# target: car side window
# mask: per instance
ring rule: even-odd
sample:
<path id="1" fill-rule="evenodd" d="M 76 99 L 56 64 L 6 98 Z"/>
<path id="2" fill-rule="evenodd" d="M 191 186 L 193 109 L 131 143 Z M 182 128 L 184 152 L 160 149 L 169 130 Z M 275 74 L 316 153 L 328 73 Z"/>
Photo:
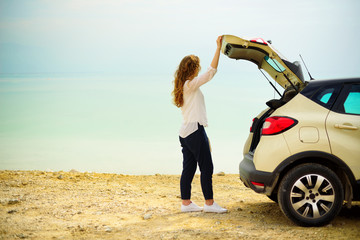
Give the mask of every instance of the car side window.
<path id="1" fill-rule="evenodd" d="M 360 116 L 360 85 L 352 85 L 352 86 L 346 99 L 344 102 L 343 107 L 344 105 L 344 112 L 348 114 L 359 114 Z"/>
<path id="2" fill-rule="evenodd" d="M 330 109 L 336 98 L 337 92 L 339 92 L 339 86 L 328 86 L 322 88 L 318 91 L 312 96 L 312 100 L 321 105 L 329 109 Z"/>
<path id="3" fill-rule="evenodd" d="M 319 101 L 325 104 L 327 104 L 329 101 L 334 91 L 334 88 L 329 88 L 331 89 L 325 89 L 325 91 L 321 92 L 322 93 L 318 95 L 318 97 Z"/>

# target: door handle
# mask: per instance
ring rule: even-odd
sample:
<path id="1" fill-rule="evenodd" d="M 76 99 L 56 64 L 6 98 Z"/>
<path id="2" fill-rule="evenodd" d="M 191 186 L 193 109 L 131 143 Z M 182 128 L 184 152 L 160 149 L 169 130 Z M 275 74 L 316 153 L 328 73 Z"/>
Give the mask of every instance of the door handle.
<path id="1" fill-rule="evenodd" d="M 337 128 L 342 129 L 353 130 L 357 130 L 358 128 L 358 127 L 350 125 L 339 124 L 335 124 L 334 127 Z"/>

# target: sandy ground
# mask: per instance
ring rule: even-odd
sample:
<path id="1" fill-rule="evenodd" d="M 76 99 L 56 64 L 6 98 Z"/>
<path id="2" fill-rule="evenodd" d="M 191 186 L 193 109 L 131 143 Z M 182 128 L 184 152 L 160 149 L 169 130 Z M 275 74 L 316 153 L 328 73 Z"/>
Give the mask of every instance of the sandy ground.
<path id="1" fill-rule="evenodd" d="M 245 187 L 240 181 L 237 175 L 214 176 L 214 184 L 215 200 L 221 205 L 229 209 L 229 213 L 224 214 L 206 213 L 180 213 L 179 176 L 171 175 L 133 176 L 110 174 L 67 172 L 19 171 L 0 171 L 0 239 L 360 239 L 360 204 L 356 203 L 351 210 L 343 209 L 331 224 L 320 228 L 307 228 L 296 226 L 282 214 L 277 204 L 271 201 L 267 197 L 253 192 Z M 193 181 L 193 201 L 202 205 L 203 200 L 198 175 Z"/>

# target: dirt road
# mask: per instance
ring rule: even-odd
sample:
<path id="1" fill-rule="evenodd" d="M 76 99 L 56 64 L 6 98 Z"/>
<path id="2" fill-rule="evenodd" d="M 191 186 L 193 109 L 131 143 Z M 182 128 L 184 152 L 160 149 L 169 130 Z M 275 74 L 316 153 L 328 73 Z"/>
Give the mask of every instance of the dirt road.
<path id="1" fill-rule="evenodd" d="M 331 224 L 320 228 L 307 228 L 296 226 L 282 214 L 277 204 L 271 201 L 265 196 L 257 194 L 246 188 L 240 181 L 237 175 L 214 176 L 214 186 L 215 200 L 221 205 L 229 209 L 229 213 L 224 214 L 202 213 L 180 213 L 179 175 L 130 176 L 115 174 L 83 173 L 75 172 L 9 171 L 0 171 L 0 239 L 360 239 L 360 206 L 358 202 L 351 210 L 344 209 Z M 198 175 L 193 181 L 193 201 L 202 206 L 203 201 Z"/>

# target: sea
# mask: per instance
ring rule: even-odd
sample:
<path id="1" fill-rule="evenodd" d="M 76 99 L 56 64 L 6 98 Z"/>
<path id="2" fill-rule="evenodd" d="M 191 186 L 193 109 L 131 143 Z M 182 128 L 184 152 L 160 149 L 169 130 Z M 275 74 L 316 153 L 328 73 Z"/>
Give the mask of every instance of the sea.
<path id="1" fill-rule="evenodd" d="M 178 133 L 182 120 L 181 111 L 172 104 L 171 94 L 173 78 L 172 74 L 141 74 L 61 73 L 33 73 L 29 74 L 0 74 L 0 170 L 22 170 L 67 171 L 74 169 L 81 172 L 99 172 L 142 175 L 161 174 L 181 174 L 182 166 L 182 156 Z M 206 130 L 212 145 L 212 154 L 214 165 L 214 172 L 238 173 L 238 166 L 243 156 L 243 146 L 249 133 L 249 129 L 253 118 L 266 107 L 265 102 L 274 97 L 274 92 L 260 75 L 226 75 L 219 73 L 212 80 L 201 88 L 205 96 L 209 125 Z"/>

